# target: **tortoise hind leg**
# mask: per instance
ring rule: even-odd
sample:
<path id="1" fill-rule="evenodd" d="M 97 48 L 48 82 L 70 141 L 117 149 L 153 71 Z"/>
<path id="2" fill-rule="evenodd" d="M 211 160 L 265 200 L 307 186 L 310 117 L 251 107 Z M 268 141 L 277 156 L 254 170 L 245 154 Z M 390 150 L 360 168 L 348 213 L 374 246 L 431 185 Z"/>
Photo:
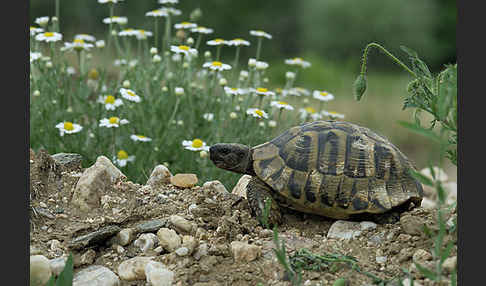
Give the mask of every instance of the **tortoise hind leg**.
<path id="1" fill-rule="evenodd" d="M 268 227 L 282 223 L 282 215 L 280 209 L 278 205 L 272 196 L 272 191 L 270 187 L 257 177 L 253 176 L 248 183 L 247 188 L 247 197 L 249 205 L 253 215 L 257 217 L 263 225 L 264 212 L 266 199 L 270 199 L 271 203 L 268 215 Z"/>

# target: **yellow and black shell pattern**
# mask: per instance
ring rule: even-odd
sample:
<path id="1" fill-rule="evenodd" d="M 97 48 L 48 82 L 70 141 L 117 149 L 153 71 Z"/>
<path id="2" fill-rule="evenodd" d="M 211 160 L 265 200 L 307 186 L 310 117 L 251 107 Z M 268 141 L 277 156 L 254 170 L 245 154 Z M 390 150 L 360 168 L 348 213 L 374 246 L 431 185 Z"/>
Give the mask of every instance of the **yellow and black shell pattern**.
<path id="1" fill-rule="evenodd" d="M 368 213 L 382 213 L 409 201 L 420 203 L 423 196 L 422 185 L 408 173 L 408 169 L 415 169 L 412 162 L 396 147 L 385 138 L 366 128 L 348 122 L 332 121 L 316 121 L 292 128 L 270 141 L 252 148 L 253 167 L 257 176 L 273 189 L 277 195 L 284 198 L 288 207 L 300 211 L 340 219 L 348 218 L 351 214 Z"/>

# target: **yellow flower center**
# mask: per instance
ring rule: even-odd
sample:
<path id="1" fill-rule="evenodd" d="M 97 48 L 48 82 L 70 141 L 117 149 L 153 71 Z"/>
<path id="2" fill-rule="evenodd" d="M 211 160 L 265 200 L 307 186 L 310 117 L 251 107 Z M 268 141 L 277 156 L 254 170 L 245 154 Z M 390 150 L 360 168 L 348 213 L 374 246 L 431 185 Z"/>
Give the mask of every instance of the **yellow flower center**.
<path id="1" fill-rule="evenodd" d="M 258 92 L 260 92 L 264 93 L 268 91 L 268 89 L 266 88 L 262 88 L 260 87 L 255 90 Z"/>
<path id="2" fill-rule="evenodd" d="M 197 148 L 199 148 L 203 146 L 203 141 L 199 139 L 194 139 L 192 142 L 192 147 Z"/>
<path id="3" fill-rule="evenodd" d="M 80 44 L 84 44 L 84 40 L 82 39 L 76 39 L 72 42 Z"/>
<path id="4" fill-rule="evenodd" d="M 220 43 L 224 42 L 224 39 L 218 38 L 214 40 L 215 42 Z"/>
<path id="5" fill-rule="evenodd" d="M 239 89 L 234 87 L 230 89 L 233 91 L 237 91 Z"/>
<path id="6" fill-rule="evenodd" d="M 122 150 L 120 150 L 117 154 L 118 159 L 123 160 L 129 159 L 128 158 L 128 153 L 126 151 Z"/>
<path id="7" fill-rule="evenodd" d="M 139 31 L 141 35 L 145 35 L 145 30 L 142 29 L 140 30 Z"/>
<path id="8" fill-rule="evenodd" d="M 263 117 L 263 112 L 262 111 L 257 109 L 257 110 L 254 111 L 255 113 L 261 117 Z"/>
<path id="9" fill-rule="evenodd" d="M 328 94 L 328 92 L 327 92 L 323 91 L 325 92 L 321 92 L 319 93 L 323 96 L 327 96 Z"/>
<path id="10" fill-rule="evenodd" d="M 114 104 L 115 102 L 115 97 L 111 95 L 107 95 L 109 96 L 106 96 L 105 100 L 105 104 Z"/>
<path id="11" fill-rule="evenodd" d="M 180 50 L 189 51 L 190 48 L 189 47 L 184 45 L 181 45 L 178 47 Z"/>
<path id="12" fill-rule="evenodd" d="M 142 135 L 136 135 L 137 137 L 141 139 L 146 138 L 146 136 Z"/>
<path id="13" fill-rule="evenodd" d="M 212 66 L 221 67 L 222 65 L 222 63 L 218 61 L 213 61 L 212 64 Z"/>
<path id="14" fill-rule="evenodd" d="M 137 96 L 136 95 L 136 94 L 132 92 L 127 90 L 127 92 L 126 90 L 127 94 L 133 97 Z"/>
<path id="15" fill-rule="evenodd" d="M 277 93 L 281 93 L 282 92 L 282 88 L 276 88 L 275 90 Z"/>
<path id="16" fill-rule="evenodd" d="M 117 117 L 110 117 L 109 119 L 109 123 L 112 124 L 118 124 L 119 118 Z"/>
<path id="17" fill-rule="evenodd" d="M 302 58 L 298 57 L 296 57 L 292 60 L 297 61 L 302 61 Z"/>
<path id="18" fill-rule="evenodd" d="M 74 128 L 73 123 L 69 122 L 64 122 L 64 129 L 68 131 L 70 131 L 74 130 Z"/>
<path id="19" fill-rule="evenodd" d="M 288 105 L 288 103 L 283 101 L 279 101 L 277 102 L 281 105 Z"/>
<path id="20" fill-rule="evenodd" d="M 307 112 L 312 114 L 316 112 L 316 110 L 314 108 L 310 107 L 306 107 L 305 109 Z"/>
<path id="21" fill-rule="evenodd" d="M 44 35 L 46 37 L 53 37 L 54 35 L 54 33 L 52 32 L 45 32 Z"/>
<path id="22" fill-rule="evenodd" d="M 245 41 L 241 38 L 236 38 L 232 40 L 235 41 L 239 41 L 237 42 Z"/>
<path id="23" fill-rule="evenodd" d="M 193 23 L 187 22 L 182 22 L 179 24 L 184 25 L 190 25 Z"/>

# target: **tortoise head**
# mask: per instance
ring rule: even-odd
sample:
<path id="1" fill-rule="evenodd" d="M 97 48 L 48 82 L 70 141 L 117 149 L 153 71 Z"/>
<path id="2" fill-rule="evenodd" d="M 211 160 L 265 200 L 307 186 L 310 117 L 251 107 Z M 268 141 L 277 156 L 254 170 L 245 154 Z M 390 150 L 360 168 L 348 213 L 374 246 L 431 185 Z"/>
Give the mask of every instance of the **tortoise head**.
<path id="1" fill-rule="evenodd" d="M 211 146 L 209 151 L 210 159 L 216 166 L 220 168 L 238 173 L 248 174 L 253 175 L 253 171 L 252 163 L 251 154 L 249 146 L 244 145 L 235 143 L 218 143 Z"/>

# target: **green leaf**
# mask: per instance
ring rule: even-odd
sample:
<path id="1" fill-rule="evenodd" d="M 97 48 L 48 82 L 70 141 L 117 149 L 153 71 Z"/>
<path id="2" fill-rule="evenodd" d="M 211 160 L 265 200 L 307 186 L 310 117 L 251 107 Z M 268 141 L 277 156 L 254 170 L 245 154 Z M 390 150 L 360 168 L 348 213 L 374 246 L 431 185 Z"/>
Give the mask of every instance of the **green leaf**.
<path id="1" fill-rule="evenodd" d="M 56 286 L 72 286 L 73 276 L 73 259 L 72 254 L 71 252 L 67 260 L 64 268 L 62 272 L 60 273 L 56 282 Z"/>
<path id="2" fill-rule="evenodd" d="M 404 127 L 411 130 L 412 131 L 428 138 L 439 143 L 441 142 L 441 138 L 434 132 L 432 130 L 426 129 L 418 125 L 403 121 L 398 121 L 398 125 L 399 124 Z"/>
<path id="3" fill-rule="evenodd" d="M 53 275 L 52 274 L 46 285 L 44 286 L 55 286 L 55 276 Z"/>
<path id="4" fill-rule="evenodd" d="M 428 269 L 416 262 L 414 262 L 415 265 L 420 272 L 426 277 L 433 281 L 435 281 L 437 276 L 434 272 Z"/>
<path id="5" fill-rule="evenodd" d="M 336 286 L 344 286 L 348 285 L 346 279 L 344 278 L 339 278 L 331 285 Z"/>
<path id="6" fill-rule="evenodd" d="M 429 178 L 419 172 L 416 171 L 412 169 L 408 169 L 410 175 L 423 184 L 429 186 L 434 186 L 434 182 Z"/>
<path id="7" fill-rule="evenodd" d="M 451 278 L 450 285 L 452 286 L 456 286 L 457 284 L 457 276 L 456 271 L 453 271 L 451 274 Z"/>
<path id="8" fill-rule="evenodd" d="M 454 245 L 453 241 L 449 241 L 446 247 L 442 252 L 440 258 L 440 264 L 442 264 L 449 256 Z"/>

